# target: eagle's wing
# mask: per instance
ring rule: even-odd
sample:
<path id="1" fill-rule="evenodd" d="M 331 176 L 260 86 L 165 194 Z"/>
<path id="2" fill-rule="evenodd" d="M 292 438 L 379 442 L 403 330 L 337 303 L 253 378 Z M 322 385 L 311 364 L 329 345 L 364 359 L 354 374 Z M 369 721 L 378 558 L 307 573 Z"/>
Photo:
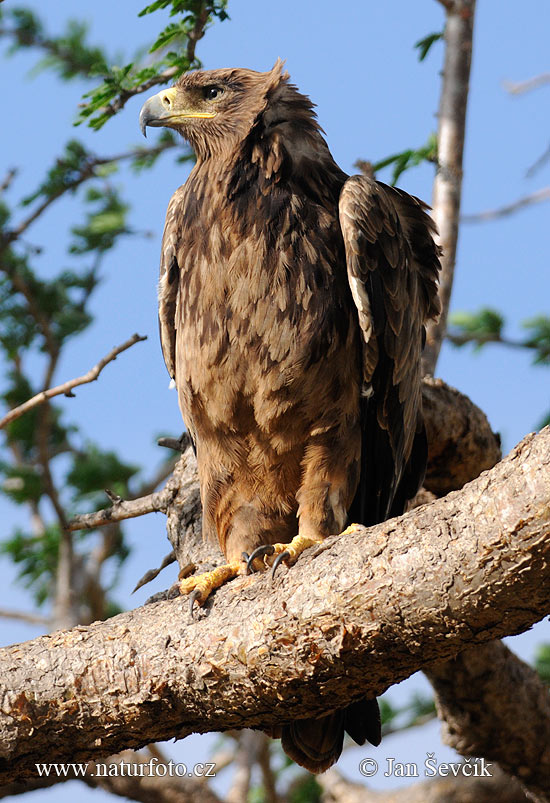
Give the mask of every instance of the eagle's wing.
<path id="1" fill-rule="evenodd" d="M 177 214 L 180 207 L 183 187 L 175 192 L 170 201 L 167 211 L 162 243 L 159 281 L 158 290 L 159 312 L 159 324 L 161 345 L 166 367 L 171 378 L 176 380 L 176 358 L 175 360 L 177 323 L 176 314 L 177 303 L 179 288 L 179 269 L 177 257 L 177 248 L 179 227 L 177 218 Z"/>
<path id="2" fill-rule="evenodd" d="M 414 495 L 423 478 L 426 458 L 426 444 L 421 412 L 420 359 L 425 337 L 424 322 L 439 312 L 436 283 L 439 267 L 439 250 L 432 238 L 435 228 L 421 201 L 403 192 L 362 176 L 353 176 L 346 181 L 340 195 L 339 213 L 345 248 L 349 283 L 357 309 L 363 349 L 362 434 L 361 478 L 357 496 L 350 512 L 350 519 L 369 525 L 401 513 L 406 499 Z"/>

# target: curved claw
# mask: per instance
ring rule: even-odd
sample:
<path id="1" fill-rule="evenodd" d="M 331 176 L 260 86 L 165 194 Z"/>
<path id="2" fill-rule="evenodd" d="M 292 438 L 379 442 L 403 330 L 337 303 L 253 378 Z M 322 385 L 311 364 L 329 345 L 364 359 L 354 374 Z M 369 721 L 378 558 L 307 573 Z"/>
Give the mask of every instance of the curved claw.
<path id="1" fill-rule="evenodd" d="M 195 601 L 199 600 L 199 607 L 202 596 L 200 589 L 196 588 L 190 593 L 190 616 L 193 621 L 195 615 L 193 614 Z"/>
<path id="2" fill-rule="evenodd" d="M 290 559 L 290 552 L 287 550 L 282 551 L 276 558 L 272 566 L 271 573 L 272 580 L 275 576 L 275 574 L 277 569 L 284 560 Z"/>
<path id="3" fill-rule="evenodd" d="M 258 547 L 252 552 L 248 558 L 246 568 L 247 575 L 253 572 L 253 563 L 256 558 L 262 557 L 266 555 L 272 555 L 275 550 L 273 545 L 264 545 Z"/>

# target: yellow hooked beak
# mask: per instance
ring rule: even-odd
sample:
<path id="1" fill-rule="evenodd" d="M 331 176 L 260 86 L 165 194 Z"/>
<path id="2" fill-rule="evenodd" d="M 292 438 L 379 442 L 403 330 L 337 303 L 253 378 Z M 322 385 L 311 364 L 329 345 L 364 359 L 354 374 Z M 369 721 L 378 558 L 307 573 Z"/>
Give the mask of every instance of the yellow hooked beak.
<path id="1" fill-rule="evenodd" d="M 140 113 L 139 120 L 140 128 L 144 136 L 146 136 L 146 127 L 173 127 L 187 119 L 192 118 L 203 118 L 208 119 L 216 116 L 216 112 L 205 112 L 192 109 L 176 108 L 176 99 L 178 91 L 176 87 L 172 87 L 161 91 L 147 100 L 143 106 Z"/>

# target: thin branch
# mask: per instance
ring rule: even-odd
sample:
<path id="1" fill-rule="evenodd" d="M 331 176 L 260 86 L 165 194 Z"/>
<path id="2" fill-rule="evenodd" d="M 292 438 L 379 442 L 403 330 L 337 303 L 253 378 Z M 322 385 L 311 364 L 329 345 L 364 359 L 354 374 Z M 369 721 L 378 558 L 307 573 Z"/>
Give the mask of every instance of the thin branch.
<path id="1" fill-rule="evenodd" d="M 105 366 L 116 359 L 119 354 L 128 349 L 136 343 L 147 339 L 147 336 L 141 336 L 135 333 L 131 338 L 113 349 L 83 376 L 67 381 L 55 387 L 42 391 L 21 405 L 13 409 L 0 420 L 0 428 L 4 427 L 11 422 L 35 407 L 44 403 L 55 396 L 63 394 L 67 396 L 72 396 L 72 390 L 76 387 L 96 380 Z"/>
<path id="2" fill-rule="evenodd" d="M 545 150 L 526 171 L 526 177 L 531 178 L 546 162 L 550 160 L 550 143 Z"/>
<path id="3" fill-rule="evenodd" d="M 175 482 L 172 476 L 162 490 L 130 501 L 121 500 L 111 507 L 90 513 L 76 516 L 67 523 L 67 530 L 72 531 L 86 529 L 92 529 L 123 520 L 138 517 L 153 512 L 166 512 L 178 489 L 176 480 Z"/>
<path id="4" fill-rule="evenodd" d="M 50 620 L 49 618 L 33 612 L 24 612 L 10 609 L 0 608 L 0 617 L 2 618 L 15 620 L 29 623 L 30 624 L 37 624 L 46 626 L 50 626 Z"/>
<path id="5" fill-rule="evenodd" d="M 0 184 L 0 194 L 8 190 L 13 180 L 17 174 L 17 168 L 12 168 L 7 171 L 6 175 Z"/>
<path id="6" fill-rule="evenodd" d="M 211 4 L 204 2 L 202 8 L 196 18 L 194 28 L 188 36 L 188 39 L 186 53 L 187 60 L 190 65 L 194 64 L 196 46 L 199 40 L 204 36 L 208 19 L 212 10 Z"/>
<path id="7" fill-rule="evenodd" d="M 524 196 L 513 202 L 507 205 L 490 210 L 486 210 L 482 212 L 463 215 L 461 217 L 461 222 L 468 223 L 479 223 L 498 219 L 512 214 L 528 206 L 545 201 L 550 200 L 550 187 L 546 187 Z M 550 148 L 548 152 L 550 155 Z"/>
<path id="8" fill-rule="evenodd" d="M 121 91 L 116 99 L 105 105 L 101 110 L 103 113 L 113 116 L 119 112 L 132 97 L 142 94 L 157 85 L 166 83 L 178 73 L 178 67 L 172 66 L 163 71 L 157 75 L 152 77 L 133 89 Z M 207 22 L 212 9 L 209 3 L 204 3 L 200 12 L 197 16 L 196 22 L 193 30 L 189 33 L 186 52 L 186 57 L 189 65 L 192 66 L 195 59 L 195 50 L 197 42 L 204 36 Z"/>
<path id="9" fill-rule="evenodd" d="M 69 191 L 73 191 L 90 178 L 97 176 L 96 168 L 115 162 L 127 160 L 149 155 L 154 156 L 178 145 L 176 141 L 163 143 L 151 148 L 140 147 L 109 157 L 91 157 L 74 177 L 55 192 L 50 195 L 33 210 L 30 215 L 26 218 L 14 229 L 7 231 L 4 236 L 2 242 L 3 247 L 18 239 L 47 208 L 55 201 Z"/>
<path id="10" fill-rule="evenodd" d="M 439 243 L 443 250 L 439 289 L 442 311 L 438 322 L 429 322 L 426 335 L 426 345 L 423 358 L 423 372 L 433 375 L 446 328 L 456 260 L 463 173 L 463 156 L 473 39 L 475 0 L 455 0 L 451 3 L 443 3 L 446 9 L 445 39 L 445 59 L 438 117 L 437 149 L 438 157 L 438 168 L 434 182 L 432 204 L 432 214 L 439 232 Z"/>
<path id="11" fill-rule="evenodd" d="M 517 95 L 533 90 L 550 83 L 550 73 L 543 73 L 522 82 L 515 82 L 505 81 L 504 84 L 505 89 L 511 94 Z"/>
<path id="12" fill-rule="evenodd" d="M 526 349 L 537 350 L 538 344 L 528 341 L 518 341 L 503 337 L 497 334 L 474 335 L 466 334 L 457 334 L 449 331 L 446 335 L 446 339 L 455 345 L 460 346 L 470 343 L 474 343 L 477 345 L 482 345 L 490 343 L 497 343 L 511 348 L 520 349 Z"/>

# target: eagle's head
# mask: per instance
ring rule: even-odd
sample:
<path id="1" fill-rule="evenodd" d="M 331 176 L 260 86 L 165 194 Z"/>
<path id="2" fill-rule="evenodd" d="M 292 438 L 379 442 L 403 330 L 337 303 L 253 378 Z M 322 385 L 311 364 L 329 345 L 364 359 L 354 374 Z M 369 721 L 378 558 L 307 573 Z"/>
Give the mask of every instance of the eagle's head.
<path id="1" fill-rule="evenodd" d="M 192 72 L 184 75 L 172 87 L 161 91 L 147 100 L 141 109 L 139 126 L 145 136 L 147 126 L 172 128 L 189 141 L 199 157 L 232 155 L 261 117 L 266 128 L 289 117 L 288 104 L 293 106 L 299 117 L 306 116 L 313 122 L 314 117 L 310 100 L 297 92 L 296 88 L 288 83 L 288 73 L 283 73 L 283 62 L 279 59 L 269 72 L 258 72 L 247 69 L 224 69 Z"/>

